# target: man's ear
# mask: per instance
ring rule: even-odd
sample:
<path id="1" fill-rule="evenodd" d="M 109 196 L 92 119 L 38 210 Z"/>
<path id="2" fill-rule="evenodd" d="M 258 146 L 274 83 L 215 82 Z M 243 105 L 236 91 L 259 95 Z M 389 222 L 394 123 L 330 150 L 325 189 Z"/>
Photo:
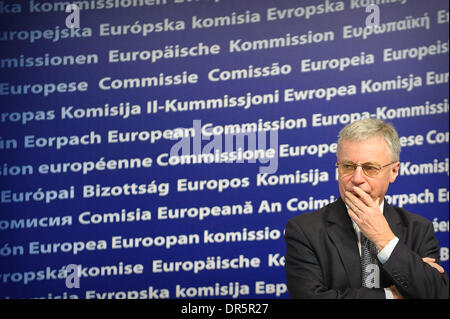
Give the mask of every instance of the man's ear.
<path id="1" fill-rule="evenodd" d="M 390 177 L 389 182 L 392 183 L 395 181 L 399 173 L 400 166 L 400 162 L 399 161 L 392 164 L 390 173 Z"/>

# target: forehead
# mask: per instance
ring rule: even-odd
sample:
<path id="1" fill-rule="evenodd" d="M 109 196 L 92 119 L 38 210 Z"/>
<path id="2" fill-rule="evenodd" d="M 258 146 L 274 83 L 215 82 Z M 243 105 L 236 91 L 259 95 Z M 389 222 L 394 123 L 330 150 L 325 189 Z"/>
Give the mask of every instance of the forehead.
<path id="1" fill-rule="evenodd" d="M 386 161 L 390 161 L 391 155 L 388 146 L 385 141 L 382 137 L 377 136 L 364 140 L 352 140 L 344 139 L 341 143 L 339 151 L 337 155 L 339 160 L 343 161 L 344 160 L 356 162 L 360 163 L 369 162 L 376 162 L 380 163 Z"/>

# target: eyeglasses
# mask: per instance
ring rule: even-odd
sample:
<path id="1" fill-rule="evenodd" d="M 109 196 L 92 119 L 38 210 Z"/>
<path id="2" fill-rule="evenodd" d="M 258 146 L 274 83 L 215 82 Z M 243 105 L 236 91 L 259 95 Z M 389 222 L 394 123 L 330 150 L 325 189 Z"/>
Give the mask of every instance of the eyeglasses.
<path id="1" fill-rule="evenodd" d="M 339 173 L 343 176 L 349 175 L 353 174 L 356 169 L 360 166 L 365 174 L 365 175 L 369 177 L 373 177 L 379 174 L 383 168 L 395 163 L 397 161 L 394 161 L 390 163 L 383 166 L 377 163 L 372 163 L 370 162 L 361 164 L 357 164 L 353 162 L 343 162 L 341 163 L 337 162 L 336 165 L 338 167 Z"/>

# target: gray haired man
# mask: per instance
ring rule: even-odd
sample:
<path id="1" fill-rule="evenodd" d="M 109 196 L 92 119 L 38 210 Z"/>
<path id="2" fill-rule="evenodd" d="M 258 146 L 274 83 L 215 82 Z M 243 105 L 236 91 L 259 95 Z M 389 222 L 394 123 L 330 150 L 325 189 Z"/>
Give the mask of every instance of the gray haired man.
<path id="1" fill-rule="evenodd" d="M 396 130 L 390 125 L 378 119 L 366 119 L 351 123 L 341 130 L 338 137 L 337 159 L 340 199 L 314 212 L 302 214 L 289 220 L 286 227 L 285 238 L 287 244 L 286 255 L 286 270 L 288 290 L 292 298 L 388 298 L 392 299 L 407 298 L 449 298 L 449 280 L 443 269 L 439 264 L 439 248 L 432 223 L 423 217 L 411 213 L 401 208 L 390 206 L 384 199 L 390 183 L 395 181 L 399 172 L 400 143 Z"/>

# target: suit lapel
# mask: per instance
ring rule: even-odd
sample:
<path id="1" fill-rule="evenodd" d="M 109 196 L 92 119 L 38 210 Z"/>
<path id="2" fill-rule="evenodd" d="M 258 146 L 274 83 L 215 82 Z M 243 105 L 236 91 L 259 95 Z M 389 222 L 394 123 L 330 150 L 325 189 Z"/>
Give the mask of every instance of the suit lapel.
<path id="1" fill-rule="evenodd" d="M 398 214 L 393 207 L 388 204 L 385 199 L 384 204 L 384 215 L 390 227 L 393 232 L 400 240 L 401 241 L 403 241 L 404 235 L 404 229 L 402 225 L 402 222 Z"/>
<path id="2" fill-rule="evenodd" d="M 328 214 L 328 227 L 327 231 L 329 236 L 334 243 L 346 272 L 349 283 L 351 287 L 361 287 L 361 267 L 356 235 L 354 231 L 350 217 L 349 217 L 343 200 L 340 197 L 330 208 Z"/>

